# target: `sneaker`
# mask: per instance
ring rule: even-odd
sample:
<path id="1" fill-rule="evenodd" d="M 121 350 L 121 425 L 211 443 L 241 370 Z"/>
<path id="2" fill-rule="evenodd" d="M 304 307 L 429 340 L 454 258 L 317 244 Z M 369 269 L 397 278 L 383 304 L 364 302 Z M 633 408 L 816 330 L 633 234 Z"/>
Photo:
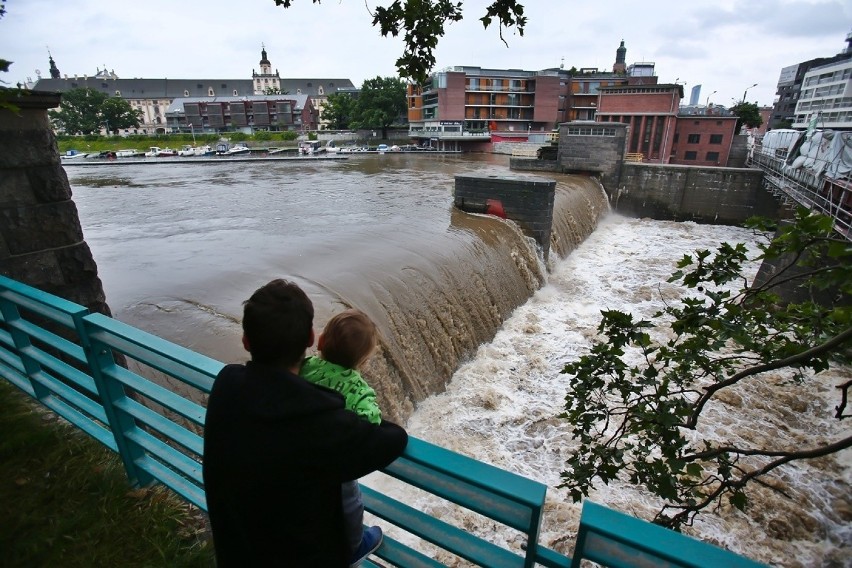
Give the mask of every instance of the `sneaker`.
<path id="1" fill-rule="evenodd" d="M 357 550 L 353 555 L 349 568 L 354 568 L 360 565 L 367 557 L 378 549 L 382 542 L 383 536 L 381 528 L 377 526 L 372 526 L 364 529 L 361 542 Z"/>

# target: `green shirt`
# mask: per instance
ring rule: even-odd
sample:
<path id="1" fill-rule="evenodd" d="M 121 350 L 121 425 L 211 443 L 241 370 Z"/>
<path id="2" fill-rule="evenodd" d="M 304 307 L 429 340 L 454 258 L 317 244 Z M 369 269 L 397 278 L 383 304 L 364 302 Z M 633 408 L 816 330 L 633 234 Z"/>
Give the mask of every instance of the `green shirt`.
<path id="1" fill-rule="evenodd" d="M 376 400 L 376 393 L 366 382 L 357 370 L 343 367 L 327 361 L 317 356 L 310 356 L 305 359 L 300 370 L 300 375 L 312 383 L 332 389 L 344 395 L 346 408 L 356 413 L 370 422 L 376 424 L 381 423 L 381 413 Z"/>

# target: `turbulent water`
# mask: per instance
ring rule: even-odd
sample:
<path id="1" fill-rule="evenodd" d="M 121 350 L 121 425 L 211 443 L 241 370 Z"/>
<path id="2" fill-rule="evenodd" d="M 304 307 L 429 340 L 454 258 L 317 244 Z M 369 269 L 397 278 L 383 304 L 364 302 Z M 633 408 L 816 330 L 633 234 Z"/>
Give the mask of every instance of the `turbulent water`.
<path id="1" fill-rule="evenodd" d="M 599 187 L 592 180 L 558 175 L 551 261 L 546 268 L 533 243 L 510 222 L 456 212 L 451 205 L 455 173 L 509 174 L 505 157 L 383 156 L 332 162 L 203 165 L 67 167 L 85 234 L 95 257 L 110 305 L 116 318 L 223 361 L 245 360 L 239 344 L 241 303 L 256 287 L 275 277 L 291 278 L 307 289 L 317 307 L 317 326 L 343 306 L 358 306 L 378 321 L 383 344 L 365 373 L 378 390 L 385 416 L 406 422 L 412 434 L 550 485 L 543 537 L 547 545 L 570 554 L 581 509 L 556 485 L 573 446 L 566 425 L 557 418 L 571 385 L 560 368 L 587 351 L 603 308 L 621 309 L 645 318 L 682 293 L 665 282 L 683 253 L 714 246 L 722 240 L 754 242 L 750 233 L 734 228 L 625 219 L 611 215 L 595 229 L 607 209 Z M 762 561 L 783 566 L 847 566 L 851 539 L 850 455 L 843 455 L 785 467 L 776 477 L 791 499 L 759 489 L 747 514 L 726 510 L 702 516 L 690 532 Z M 830 418 L 837 400 L 839 376 L 826 374 L 805 388 L 785 385 L 781 376 L 764 376 L 710 408 L 704 430 L 718 439 L 755 438 L 758 443 L 808 444 L 812 438 L 836 439 L 850 428 Z M 640 489 L 618 482 L 594 491 L 592 499 L 647 520 L 658 504 Z M 409 489 L 403 499 L 444 518 L 457 514 Z M 516 536 L 497 532 L 474 518 L 462 518 L 467 527 L 519 547 Z M 399 490 L 379 474 L 367 481 L 391 492 Z"/>
<path id="2" fill-rule="evenodd" d="M 754 243 L 751 233 L 741 229 L 623 218 L 612 214 L 570 257 L 557 263 L 545 286 L 505 322 L 492 342 L 485 344 L 454 375 L 446 391 L 422 402 L 407 423 L 412 434 L 549 485 L 542 537 L 545 544 L 570 555 L 582 505 L 572 503 L 567 491 L 557 488 L 566 461 L 576 447 L 566 422 L 557 418 L 571 389 L 570 379 L 560 372 L 565 363 L 587 354 L 603 309 L 618 309 L 648 319 L 667 302 L 677 301 L 684 291 L 666 282 L 681 257 L 699 248 L 714 249 L 720 241 Z M 704 514 L 686 532 L 768 564 L 780 566 L 849 566 L 852 522 L 852 451 L 843 454 L 782 467 L 771 482 L 788 493 L 789 499 L 764 488 L 750 489 L 751 504 L 746 514 L 730 508 Z M 747 441 L 757 446 L 799 449 L 850 435 L 850 426 L 832 418 L 840 394 L 836 386 L 849 376 L 833 371 L 811 380 L 806 387 L 787 384 L 783 375 L 767 374 L 724 396 L 708 409 L 699 431 L 711 441 Z M 645 519 L 652 518 L 660 503 L 643 489 L 618 480 L 589 494 L 592 500 Z M 476 521 L 427 496 L 407 490 L 403 498 L 421 510 L 446 517 L 458 516 L 456 521 L 494 539 L 518 548 L 521 540 L 510 532 L 493 534 L 489 524 Z M 393 481 L 375 474 L 367 482 L 393 494 L 398 489 Z"/>

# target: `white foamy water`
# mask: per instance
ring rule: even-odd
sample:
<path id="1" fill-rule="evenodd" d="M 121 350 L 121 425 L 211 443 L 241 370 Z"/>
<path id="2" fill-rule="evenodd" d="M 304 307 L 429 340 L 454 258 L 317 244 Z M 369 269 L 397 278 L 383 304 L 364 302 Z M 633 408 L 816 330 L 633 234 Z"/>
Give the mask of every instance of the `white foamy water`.
<path id="1" fill-rule="evenodd" d="M 567 458 L 575 447 L 567 423 L 557 417 L 571 388 L 569 376 L 560 373 L 564 364 L 586 354 L 596 333 L 602 309 L 618 309 L 649 320 L 667 302 L 680 298 L 684 291 L 666 282 L 682 255 L 704 248 L 714 250 L 721 241 L 743 242 L 753 249 L 757 238 L 749 231 L 737 228 L 623 218 L 612 214 L 575 252 L 555 264 L 546 285 L 510 316 L 491 343 L 481 346 L 473 359 L 460 367 L 445 392 L 421 402 L 407 424 L 408 431 L 415 436 L 549 485 L 542 537 L 544 545 L 571 554 L 582 505 L 573 503 L 565 490 L 557 488 Z M 852 504 L 850 454 L 849 450 L 838 455 L 784 466 L 772 476 L 772 484 L 790 497 L 756 486 L 749 489 L 750 505 L 745 514 L 729 507 L 704 513 L 685 532 L 774 566 L 850 566 Z M 787 384 L 781 375 L 760 376 L 709 406 L 699 430 L 706 438 L 771 447 L 805 448 L 850 435 L 851 425 L 832 418 L 840 397 L 836 386 L 848 377 L 848 370 L 825 373 L 800 386 Z M 507 529 L 505 534 L 487 521 L 460 513 L 431 497 L 377 474 L 367 479 L 365 483 L 397 496 L 413 506 L 438 517 L 449 518 L 473 531 L 517 549 L 521 539 Z M 589 496 L 594 501 L 647 520 L 652 518 L 660 503 L 644 489 L 616 481 L 608 486 L 601 484 Z M 389 527 L 388 532 L 405 541 L 411 539 Z M 749 277 L 759 268 L 751 265 Z"/>

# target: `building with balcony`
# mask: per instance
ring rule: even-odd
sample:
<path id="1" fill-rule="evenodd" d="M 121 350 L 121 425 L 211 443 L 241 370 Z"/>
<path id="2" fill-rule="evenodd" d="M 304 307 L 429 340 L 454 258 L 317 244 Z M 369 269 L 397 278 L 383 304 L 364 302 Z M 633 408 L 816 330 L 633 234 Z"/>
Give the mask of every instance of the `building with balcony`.
<path id="1" fill-rule="evenodd" d="M 797 121 L 797 105 L 802 92 L 804 79 L 812 69 L 845 61 L 852 59 L 852 31 L 846 35 L 846 48 L 840 53 L 830 57 L 813 59 L 782 68 L 777 85 L 776 97 L 768 129 L 789 128 Z"/>
<path id="2" fill-rule="evenodd" d="M 409 130 L 410 136 L 422 144 L 455 150 L 463 149 L 476 150 L 492 141 L 511 140 L 526 141 L 532 132 L 544 134 L 552 131 L 558 120 L 558 104 L 560 89 L 560 78 L 557 72 L 483 69 L 478 67 L 455 67 L 433 74 L 422 86 L 409 85 L 407 90 Z"/>
<path id="3" fill-rule="evenodd" d="M 796 106 L 792 128 L 797 129 L 813 128 L 839 130 L 852 130 L 852 57 L 844 60 L 811 68 L 804 76 L 799 97 Z"/>
<path id="4" fill-rule="evenodd" d="M 308 95 L 271 94 L 236 97 L 203 97 L 175 99 L 166 111 L 167 125 L 171 132 L 217 132 L 237 130 L 302 131 L 316 130 L 318 125 L 318 112 Z"/>
<path id="5" fill-rule="evenodd" d="M 513 69 L 485 69 L 478 67 L 452 67 L 432 74 L 424 85 L 408 85 L 408 115 L 410 136 L 421 144 L 449 150 L 487 150 L 492 142 L 530 141 L 543 142 L 559 123 L 577 120 L 594 120 L 597 110 L 599 89 L 610 86 L 656 84 L 654 64 L 645 62 L 625 65 L 626 51 L 623 40 L 616 52 L 616 59 L 612 72 L 602 72 L 595 68 L 587 68 L 566 70 L 562 67 L 533 71 Z"/>

